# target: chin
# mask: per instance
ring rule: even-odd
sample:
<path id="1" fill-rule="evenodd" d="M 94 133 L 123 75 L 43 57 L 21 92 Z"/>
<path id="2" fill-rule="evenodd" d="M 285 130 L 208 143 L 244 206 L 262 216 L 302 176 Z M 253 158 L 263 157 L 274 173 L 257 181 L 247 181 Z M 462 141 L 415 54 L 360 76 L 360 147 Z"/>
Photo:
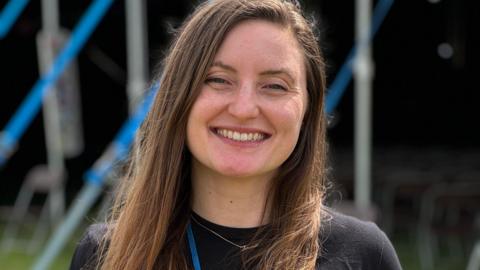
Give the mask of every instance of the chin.
<path id="1" fill-rule="evenodd" d="M 268 174 L 269 173 L 256 166 L 255 167 L 251 166 L 240 166 L 237 164 L 230 166 L 221 166 L 217 168 L 217 172 L 222 175 L 227 177 L 238 178 L 247 178 L 251 177 L 264 176 Z"/>

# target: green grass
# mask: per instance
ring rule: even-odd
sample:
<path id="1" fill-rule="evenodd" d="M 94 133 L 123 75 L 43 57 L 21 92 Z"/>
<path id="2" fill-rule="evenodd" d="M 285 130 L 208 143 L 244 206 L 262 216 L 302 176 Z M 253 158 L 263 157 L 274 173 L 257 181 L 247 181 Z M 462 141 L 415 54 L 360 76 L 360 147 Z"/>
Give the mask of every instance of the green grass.
<path id="1" fill-rule="evenodd" d="M 29 255 L 19 251 L 12 251 L 14 252 L 4 253 L 0 253 L 0 264 L 2 265 L 2 269 L 8 270 L 10 269 L 14 270 L 21 269 L 31 269 L 32 266 L 36 259 L 39 254 Z M 74 249 L 74 245 L 69 245 L 63 249 L 61 253 L 56 259 L 51 266 L 50 269 L 57 270 L 55 269 L 61 270 L 60 269 L 64 270 L 69 268 L 71 258 L 73 254 Z"/>
<path id="2" fill-rule="evenodd" d="M 403 268 L 403 269 L 408 270 L 421 270 L 420 260 L 419 257 L 418 250 L 415 244 L 415 240 L 411 237 L 405 233 L 403 233 L 394 236 L 391 240 L 396 250 Z M 447 251 L 445 247 L 441 247 L 440 253 L 436 259 L 435 257 L 434 266 L 434 270 L 449 270 L 466 269 L 466 260 L 468 259 L 463 256 L 462 257 L 450 255 Z"/>
<path id="3" fill-rule="evenodd" d="M 36 260 L 45 248 L 45 244 L 43 246 L 33 253 L 29 253 L 23 250 L 16 246 L 9 251 L 0 249 L 0 269 L 5 270 L 16 270 L 31 269 L 31 268 Z M 74 252 L 77 243 L 80 239 L 84 229 L 80 229 L 74 233 L 70 240 L 53 262 L 49 269 L 54 270 L 64 270 L 69 268 L 70 262 Z M 24 235 L 30 235 L 30 233 L 26 233 L 22 231 L 21 237 L 24 241 L 29 239 Z M 3 226 L 0 226 L 0 232 L 3 233 Z"/>

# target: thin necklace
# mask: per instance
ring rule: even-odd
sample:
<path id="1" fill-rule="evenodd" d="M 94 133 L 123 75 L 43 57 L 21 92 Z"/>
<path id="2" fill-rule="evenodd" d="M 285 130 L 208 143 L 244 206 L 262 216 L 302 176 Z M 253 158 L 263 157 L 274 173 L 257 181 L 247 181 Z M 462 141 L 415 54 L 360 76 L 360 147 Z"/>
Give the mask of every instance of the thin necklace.
<path id="1" fill-rule="evenodd" d="M 200 222 L 192 215 L 191 218 L 194 222 L 214 235 L 228 243 L 238 248 L 242 251 L 243 251 L 249 247 L 248 245 L 240 245 L 235 243 L 224 237 L 218 233 L 209 228 Z M 257 244 L 254 245 L 250 247 L 252 247 L 252 248 L 257 246 Z"/>

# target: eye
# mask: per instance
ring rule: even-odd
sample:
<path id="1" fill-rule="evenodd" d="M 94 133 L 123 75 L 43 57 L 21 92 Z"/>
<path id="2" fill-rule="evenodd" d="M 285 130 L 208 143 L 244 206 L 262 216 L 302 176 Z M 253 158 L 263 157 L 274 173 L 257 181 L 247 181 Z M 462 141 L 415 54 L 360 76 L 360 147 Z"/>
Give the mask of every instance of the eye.
<path id="1" fill-rule="evenodd" d="M 217 77 L 210 77 L 205 80 L 205 83 L 210 84 L 229 84 L 227 80 Z"/>
<path id="2" fill-rule="evenodd" d="M 279 90 L 286 91 L 288 90 L 287 87 L 284 86 L 280 84 L 268 84 L 264 86 L 265 88 L 275 90 Z"/>

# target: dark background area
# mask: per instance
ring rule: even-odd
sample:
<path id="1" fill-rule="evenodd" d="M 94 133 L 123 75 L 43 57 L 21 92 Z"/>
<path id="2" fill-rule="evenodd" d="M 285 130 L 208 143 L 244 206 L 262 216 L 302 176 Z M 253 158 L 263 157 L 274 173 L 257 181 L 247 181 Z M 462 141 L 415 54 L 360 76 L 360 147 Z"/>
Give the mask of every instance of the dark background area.
<path id="1" fill-rule="evenodd" d="M 479 105 L 480 97 L 477 84 L 480 41 L 478 31 L 480 11 L 478 1 L 454 0 L 444 0 L 434 4 L 426 0 L 412 1 L 396 1 L 374 41 L 373 51 L 375 66 L 373 101 L 373 147 L 394 148 L 405 146 L 421 149 L 425 148 L 480 149 Z M 82 179 L 83 172 L 91 166 L 108 145 L 127 116 L 127 101 L 125 91 L 126 54 L 125 41 L 125 14 L 123 1 L 116 1 L 85 46 L 78 58 L 85 144 L 85 151 L 79 157 L 67 160 L 69 175 L 67 193 L 69 201 L 83 184 Z M 3 128 L 39 77 L 35 38 L 41 26 L 40 1 L 31 1 L 6 38 L 0 41 L 0 127 Z M 331 83 L 353 44 L 354 26 L 354 1 L 311 1 L 302 2 L 317 18 L 321 25 L 322 44 L 328 64 L 328 82 Z M 42 116 L 38 115 L 21 140 L 17 151 L 0 172 L 2 187 L 0 194 L 0 205 L 13 203 L 25 175 L 32 166 L 46 162 L 46 158 Z M 169 25 L 177 26 L 196 4 L 188 0 L 162 1 L 147 0 L 150 69 L 153 70 L 169 40 Z M 329 131 L 329 138 L 332 148 L 353 148 L 353 91 L 351 83 L 335 113 L 335 123 Z M 72 30 L 91 1 L 60 1 L 61 26 Z M 114 80 L 97 66 L 92 59 L 92 53 L 102 51 L 123 70 Z M 446 59 L 440 57 L 437 47 L 444 42 L 453 47 L 453 57 Z M 7 1 L 0 1 L 1 9 Z"/>

